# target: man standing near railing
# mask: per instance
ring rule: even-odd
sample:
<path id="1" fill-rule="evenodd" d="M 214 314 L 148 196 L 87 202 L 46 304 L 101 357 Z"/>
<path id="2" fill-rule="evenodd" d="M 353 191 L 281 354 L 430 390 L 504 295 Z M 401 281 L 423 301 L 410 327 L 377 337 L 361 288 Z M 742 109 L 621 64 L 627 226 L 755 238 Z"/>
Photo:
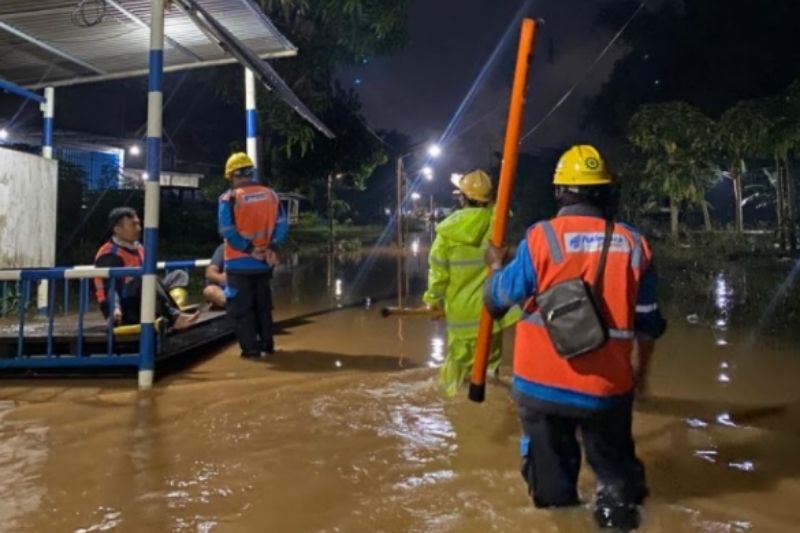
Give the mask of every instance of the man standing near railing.
<path id="1" fill-rule="evenodd" d="M 141 268 L 144 260 L 144 248 L 139 242 L 142 228 L 140 220 L 135 210 L 129 207 L 118 207 L 111 211 L 108 218 L 111 237 L 97 250 L 94 266 L 100 268 L 116 268 L 120 267 Z M 115 324 L 140 324 L 141 286 L 141 277 L 125 277 L 114 280 L 113 310 L 111 308 L 109 295 L 112 279 L 94 278 L 95 294 L 101 310 L 106 319 L 113 314 Z M 170 294 L 171 290 L 185 288 L 188 284 L 188 275 L 183 269 L 171 272 L 157 283 L 157 312 L 159 316 L 165 318 L 172 327 L 178 330 L 188 328 L 199 319 L 199 312 L 193 314 L 183 313 Z"/>
<path id="2" fill-rule="evenodd" d="M 227 311 L 234 323 L 235 332 L 241 347 L 241 356 L 247 358 L 257 358 L 274 352 L 271 283 L 272 267 L 277 261 L 273 248 L 282 242 L 288 230 L 287 219 L 282 215 L 278 195 L 271 189 L 260 184 L 256 176 L 254 163 L 247 154 L 240 152 L 229 156 L 225 168 L 225 179 L 230 182 L 231 188 L 220 196 L 218 213 L 219 231 L 224 240 L 224 261 L 227 284 L 225 290 Z"/>

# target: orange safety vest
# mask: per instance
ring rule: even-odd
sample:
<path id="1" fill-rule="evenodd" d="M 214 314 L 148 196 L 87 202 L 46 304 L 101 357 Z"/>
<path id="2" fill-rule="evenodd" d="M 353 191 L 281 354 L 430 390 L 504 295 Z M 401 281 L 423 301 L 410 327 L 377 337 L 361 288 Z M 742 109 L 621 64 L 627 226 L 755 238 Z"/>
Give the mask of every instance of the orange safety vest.
<path id="1" fill-rule="evenodd" d="M 223 200 L 231 203 L 232 212 L 237 232 L 243 237 L 252 242 L 253 247 L 268 247 L 279 216 L 280 201 L 278 195 L 270 188 L 256 184 L 252 184 L 230 190 L 223 195 Z M 224 250 L 224 258 L 226 262 L 245 257 L 251 257 L 249 253 L 243 252 L 229 245 L 226 239 Z"/>
<path id="2" fill-rule="evenodd" d="M 640 279 L 651 259 L 650 247 L 642 236 L 626 226 L 615 224 L 604 275 L 601 306 L 609 328 L 609 341 L 597 350 L 569 359 L 559 356 L 547 333 L 532 296 L 525 304 L 523 317 L 517 324 L 514 359 L 514 373 L 531 391 L 543 390 L 545 394 L 531 393 L 535 396 L 549 397 L 554 389 L 597 397 L 607 397 L 629 393 L 634 386 L 631 359 L 635 334 L 633 327 Z M 527 233 L 526 242 L 537 277 L 537 292 L 543 292 L 557 283 L 580 277 L 587 282 L 592 283 L 600 258 L 606 221 L 598 217 L 582 216 L 561 216 L 536 225 Z M 525 394 L 524 386 L 518 388 Z"/>
<path id="3" fill-rule="evenodd" d="M 114 255 L 120 258 L 123 263 L 123 267 L 130 268 L 142 267 L 144 260 L 144 249 L 141 244 L 136 243 L 136 249 L 132 250 L 117 244 L 112 240 L 109 240 L 100 247 L 95 256 L 95 264 L 101 256 L 109 255 Z M 105 279 L 101 278 L 94 278 L 95 294 L 96 298 L 99 303 L 105 302 L 107 297 L 104 284 Z M 132 280 L 132 277 L 128 276 L 121 279 L 125 285 Z"/>

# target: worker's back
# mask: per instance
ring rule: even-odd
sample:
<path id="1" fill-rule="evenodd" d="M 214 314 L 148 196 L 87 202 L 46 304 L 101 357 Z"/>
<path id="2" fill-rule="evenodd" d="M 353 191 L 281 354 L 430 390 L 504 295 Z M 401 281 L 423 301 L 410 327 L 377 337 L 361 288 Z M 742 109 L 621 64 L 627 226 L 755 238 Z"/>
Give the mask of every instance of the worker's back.
<path id="1" fill-rule="evenodd" d="M 271 244 L 278 220 L 280 207 L 278 195 L 271 189 L 259 184 L 250 184 L 232 189 L 223 194 L 220 201 L 232 218 L 229 222 L 234 225 L 237 233 L 252 244 L 252 248 L 268 248 Z M 254 260 L 250 254 L 231 245 L 226 237 L 224 255 L 226 269 L 230 271 L 247 270 L 253 270 L 257 271 L 270 269 L 268 265 L 262 261 Z"/>
<path id="2" fill-rule="evenodd" d="M 518 324 L 514 366 L 516 376 L 531 382 L 603 397 L 629 393 L 633 386 L 633 375 L 630 358 L 633 347 L 635 310 L 642 273 L 647 269 L 650 259 L 650 252 L 646 242 L 634 229 L 615 223 L 603 277 L 604 282 L 600 302 L 601 310 L 608 325 L 610 338 L 605 345 L 589 353 L 573 359 L 565 359 L 558 354 L 545 328 L 534 298 L 529 299 L 524 308 L 525 318 Z M 605 222 L 601 217 L 583 216 L 562 216 L 537 224 L 529 231 L 526 242 L 537 280 L 537 295 L 566 280 L 579 278 L 591 284 L 597 271 L 603 243 Z"/>
<path id="3" fill-rule="evenodd" d="M 493 209 L 488 207 L 466 207 L 455 212 L 439 224 L 436 229 L 437 236 L 431 249 L 429 260 L 433 280 L 445 275 L 447 280 L 445 284 L 431 283 L 425 297 L 426 301 L 444 300 L 444 304 L 448 327 L 451 331 L 458 330 L 459 336 L 477 336 L 477 327 L 483 303 L 482 298 L 483 285 L 486 279 L 486 269 L 483 259 L 490 233 Z M 503 319 L 499 327 L 512 323 L 516 318 L 516 314 Z M 442 289 L 444 294 L 435 294 Z"/>

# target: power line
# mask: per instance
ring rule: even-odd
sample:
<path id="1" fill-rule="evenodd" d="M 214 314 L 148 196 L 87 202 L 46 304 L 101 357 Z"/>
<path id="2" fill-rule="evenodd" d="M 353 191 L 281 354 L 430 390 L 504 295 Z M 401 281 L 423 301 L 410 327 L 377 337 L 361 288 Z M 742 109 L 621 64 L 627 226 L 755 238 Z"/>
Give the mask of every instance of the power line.
<path id="1" fill-rule="evenodd" d="M 643 0 L 627 20 L 594 60 L 581 78 L 574 83 L 536 125 L 523 135 L 520 140 L 520 144 L 539 129 L 567 100 L 571 96 L 575 89 L 585 81 L 594 68 L 603 58 L 611 48 L 619 39 L 638 14 L 642 11 L 646 4 L 647 0 Z"/>

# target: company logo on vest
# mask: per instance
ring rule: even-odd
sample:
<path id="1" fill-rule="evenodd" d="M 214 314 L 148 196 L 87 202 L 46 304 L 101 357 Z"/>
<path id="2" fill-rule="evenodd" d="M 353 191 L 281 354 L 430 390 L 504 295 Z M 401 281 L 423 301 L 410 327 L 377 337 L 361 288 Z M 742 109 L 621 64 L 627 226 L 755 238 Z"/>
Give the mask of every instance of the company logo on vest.
<path id="1" fill-rule="evenodd" d="M 602 232 L 585 232 L 577 233 L 573 232 L 564 234 L 565 249 L 570 253 L 601 252 L 605 234 Z M 621 252 L 625 253 L 630 252 L 630 246 L 628 242 L 622 235 L 614 234 L 612 237 L 612 241 L 609 247 L 609 252 Z"/>

